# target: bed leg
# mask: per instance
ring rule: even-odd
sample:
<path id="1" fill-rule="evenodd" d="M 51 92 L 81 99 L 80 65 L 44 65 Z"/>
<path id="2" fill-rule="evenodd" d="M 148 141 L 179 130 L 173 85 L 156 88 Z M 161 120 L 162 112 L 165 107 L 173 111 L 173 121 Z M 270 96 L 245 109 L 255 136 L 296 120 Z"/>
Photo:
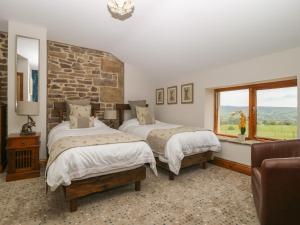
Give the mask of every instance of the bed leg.
<path id="1" fill-rule="evenodd" d="M 201 163 L 201 167 L 202 169 L 206 169 L 207 168 L 206 161 L 205 161 Z"/>
<path id="2" fill-rule="evenodd" d="M 69 201 L 70 212 L 74 212 L 77 211 L 77 200 L 75 199 Z"/>
<path id="3" fill-rule="evenodd" d="M 135 184 L 135 191 L 140 191 L 141 189 L 141 181 L 136 181 Z"/>
<path id="4" fill-rule="evenodd" d="M 171 171 L 169 171 L 169 180 L 174 180 L 175 178 L 175 174 Z"/>

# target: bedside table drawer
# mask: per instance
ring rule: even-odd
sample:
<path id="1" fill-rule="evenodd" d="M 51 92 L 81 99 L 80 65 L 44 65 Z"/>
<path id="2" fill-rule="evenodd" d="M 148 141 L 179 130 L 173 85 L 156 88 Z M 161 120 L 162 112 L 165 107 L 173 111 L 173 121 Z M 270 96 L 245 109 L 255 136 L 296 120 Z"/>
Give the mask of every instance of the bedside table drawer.
<path id="1" fill-rule="evenodd" d="M 39 139 L 35 137 L 28 137 L 24 138 L 12 138 L 8 139 L 8 143 L 7 147 L 10 148 L 18 148 L 29 147 L 37 145 L 39 145 Z"/>

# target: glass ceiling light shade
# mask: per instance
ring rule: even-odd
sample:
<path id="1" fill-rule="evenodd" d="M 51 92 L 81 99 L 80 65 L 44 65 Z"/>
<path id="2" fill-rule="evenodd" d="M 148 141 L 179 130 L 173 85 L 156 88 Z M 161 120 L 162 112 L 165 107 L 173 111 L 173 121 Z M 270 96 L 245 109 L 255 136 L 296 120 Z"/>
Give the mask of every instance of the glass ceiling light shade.
<path id="1" fill-rule="evenodd" d="M 132 13 L 133 9 L 134 9 L 134 5 L 133 0 L 108 0 L 108 2 L 107 4 L 112 13 L 118 14 L 122 16 L 128 14 Z"/>

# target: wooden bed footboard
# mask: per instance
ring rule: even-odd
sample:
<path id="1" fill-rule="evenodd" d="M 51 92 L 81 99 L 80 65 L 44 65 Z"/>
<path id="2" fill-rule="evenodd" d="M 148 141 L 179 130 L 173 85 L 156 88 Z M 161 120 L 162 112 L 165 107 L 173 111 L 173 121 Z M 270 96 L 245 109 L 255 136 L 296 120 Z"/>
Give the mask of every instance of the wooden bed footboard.
<path id="1" fill-rule="evenodd" d="M 64 186 L 65 195 L 66 199 L 69 203 L 70 211 L 73 212 L 77 210 L 77 199 L 94 193 L 100 192 L 131 183 L 135 183 L 135 190 L 140 192 L 141 186 L 141 181 L 146 178 L 146 169 L 144 165 L 135 169 L 105 175 L 86 179 L 82 180 L 73 181 L 70 186 Z"/>
<path id="2" fill-rule="evenodd" d="M 207 152 L 195 154 L 187 156 L 185 156 L 181 162 L 181 169 L 195 165 L 200 165 L 202 169 L 206 169 L 206 163 L 211 159 L 212 155 L 212 151 L 207 151 Z M 171 171 L 170 172 L 169 167 L 167 163 L 160 161 L 158 157 L 155 157 L 157 166 L 162 168 L 168 171 L 169 173 L 169 180 L 174 180 L 176 175 Z"/>

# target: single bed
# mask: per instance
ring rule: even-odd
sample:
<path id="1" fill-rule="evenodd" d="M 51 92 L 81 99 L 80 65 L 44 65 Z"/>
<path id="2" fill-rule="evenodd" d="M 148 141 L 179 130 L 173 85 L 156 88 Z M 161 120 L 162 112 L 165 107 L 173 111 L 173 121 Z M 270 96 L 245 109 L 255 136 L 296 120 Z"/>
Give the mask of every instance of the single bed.
<path id="1" fill-rule="evenodd" d="M 176 174 L 177 176 L 181 168 L 185 168 L 194 165 L 200 165 L 204 170 L 206 167 L 206 162 L 212 158 L 212 152 L 217 152 L 221 150 L 221 146 L 219 141 L 215 134 L 212 131 L 204 129 L 200 129 L 199 131 L 191 132 L 183 132 L 172 135 L 168 140 L 163 153 L 156 151 L 150 143 L 149 143 L 155 155 L 155 158 L 158 166 L 169 171 L 169 180 L 174 180 Z M 118 118 L 121 125 L 119 130 L 142 137 L 143 139 L 147 140 L 151 131 L 157 130 L 177 128 L 181 127 L 180 125 L 168 124 L 156 120 L 155 124 L 144 125 L 140 125 L 137 119 L 135 118 L 124 121 L 124 114 L 125 110 L 130 110 L 130 104 L 117 104 L 116 106 L 118 113 Z"/>
<path id="2" fill-rule="evenodd" d="M 69 201 L 71 212 L 76 211 L 77 207 L 77 199 L 90 194 L 103 191 L 115 187 L 131 183 L 135 183 L 135 190 L 140 191 L 141 180 L 145 179 L 146 175 L 146 171 L 145 164 L 149 164 L 155 174 L 157 174 L 155 165 L 156 163 L 151 149 L 145 142 L 133 138 L 133 142 L 118 142 L 98 145 L 92 144 L 88 144 L 77 147 L 70 148 L 64 151 L 57 156 L 46 169 L 46 179 L 47 185 L 52 191 L 61 186 L 64 188 L 66 200 Z M 110 128 L 100 121 L 94 118 L 94 127 L 86 128 L 70 129 L 69 121 L 63 121 L 49 132 L 47 145 L 49 154 L 48 163 L 51 158 L 52 151 L 59 141 L 63 141 L 66 138 L 74 138 L 82 143 L 87 141 L 92 137 L 114 137 L 125 133 Z M 66 110 L 66 103 L 56 103 L 55 106 L 62 118 Z M 97 107 L 92 106 L 93 115 Z"/>

